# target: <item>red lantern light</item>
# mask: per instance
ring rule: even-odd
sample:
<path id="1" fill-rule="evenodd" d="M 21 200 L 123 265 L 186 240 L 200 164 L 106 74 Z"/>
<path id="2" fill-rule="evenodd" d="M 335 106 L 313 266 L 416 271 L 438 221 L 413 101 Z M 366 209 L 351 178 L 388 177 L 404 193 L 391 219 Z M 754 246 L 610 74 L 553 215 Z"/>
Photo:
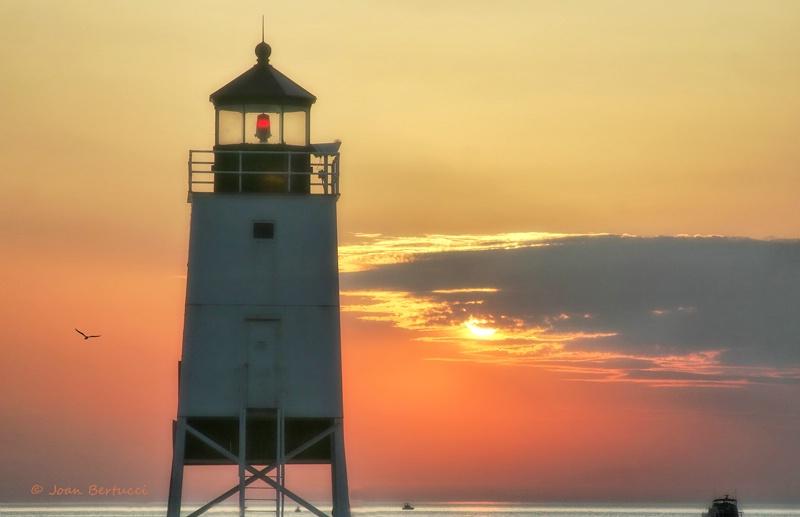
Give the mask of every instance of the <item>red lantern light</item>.
<path id="1" fill-rule="evenodd" d="M 263 113 L 258 115 L 256 123 L 256 131 L 255 135 L 261 143 L 266 143 L 269 137 L 271 137 L 271 126 L 270 119 L 268 114 Z"/>

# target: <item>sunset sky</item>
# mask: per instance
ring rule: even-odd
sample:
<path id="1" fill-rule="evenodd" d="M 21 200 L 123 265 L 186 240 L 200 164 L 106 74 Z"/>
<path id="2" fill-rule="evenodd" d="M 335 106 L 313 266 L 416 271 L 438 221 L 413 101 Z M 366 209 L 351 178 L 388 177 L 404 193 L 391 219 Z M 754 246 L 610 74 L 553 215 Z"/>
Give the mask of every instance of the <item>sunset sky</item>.
<path id="1" fill-rule="evenodd" d="M 343 140 L 339 218 L 345 426 L 350 489 L 354 507 L 360 502 L 449 501 L 681 502 L 705 506 L 712 497 L 736 492 L 747 503 L 800 504 L 800 144 L 800 1 L 748 0 L 242 1 L 1 1 L 0 6 L 0 172 L 0 502 L 64 503 L 66 499 L 31 493 L 32 486 L 147 485 L 146 502 L 166 500 L 171 458 L 171 424 L 176 412 L 191 204 L 186 204 L 188 151 L 213 146 L 214 116 L 208 95 L 254 65 L 263 14 L 274 66 L 318 97 L 311 113 L 311 141 Z M 215 479 L 190 475 L 187 497 L 202 498 Z M 312 486 L 325 485 L 317 471 L 307 471 Z M 85 342 L 75 328 L 103 337 Z"/>

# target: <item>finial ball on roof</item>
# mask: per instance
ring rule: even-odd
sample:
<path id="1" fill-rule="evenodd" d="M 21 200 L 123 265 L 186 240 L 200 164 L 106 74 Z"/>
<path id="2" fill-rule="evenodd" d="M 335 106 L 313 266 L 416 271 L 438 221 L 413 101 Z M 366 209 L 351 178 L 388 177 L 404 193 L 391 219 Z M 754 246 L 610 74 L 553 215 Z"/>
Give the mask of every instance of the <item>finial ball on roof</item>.
<path id="1" fill-rule="evenodd" d="M 258 63 L 265 63 L 265 64 L 269 62 L 269 58 L 271 54 L 271 49 L 270 45 L 263 41 L 256 45 L 255 49 L 255 53 L 257 57 Z"/>

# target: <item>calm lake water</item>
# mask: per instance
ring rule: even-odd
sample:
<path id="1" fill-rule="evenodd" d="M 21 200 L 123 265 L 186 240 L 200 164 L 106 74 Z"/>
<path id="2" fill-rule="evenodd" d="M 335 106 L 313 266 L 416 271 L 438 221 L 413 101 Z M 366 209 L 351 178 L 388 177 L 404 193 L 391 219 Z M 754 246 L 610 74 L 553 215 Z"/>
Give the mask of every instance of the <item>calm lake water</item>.
<path id="1" fill-rule="evenodd" d="M 424 504 L 416 504 L 414 511 L 402 511 L 399 505 L 359 505 L 352 508 L 353 517 L 700 517 L 705 507 L 620 505 L 597 506 L 520 504 L 470 503 Z M 167 515 L 165 505 L 112 506 L 64 505 L 4 504 L 0 505 L 0 516 L 7 517 L 152 517 Z M 740 505 L 745 517 L 800 517 L 800 507 L 781 508 L 777 507 L 748 507 Z M 220 506 L 204 514 L 216 517 L 238 516 L 238 508 Z M 309 511 L 295 512 L 287 508 L 286 517 L 314 517 Z M 188 515 L 191 510 L 186 510 L 181 515 Z M 330 511 L 323 507 L 323 511 Z"/>

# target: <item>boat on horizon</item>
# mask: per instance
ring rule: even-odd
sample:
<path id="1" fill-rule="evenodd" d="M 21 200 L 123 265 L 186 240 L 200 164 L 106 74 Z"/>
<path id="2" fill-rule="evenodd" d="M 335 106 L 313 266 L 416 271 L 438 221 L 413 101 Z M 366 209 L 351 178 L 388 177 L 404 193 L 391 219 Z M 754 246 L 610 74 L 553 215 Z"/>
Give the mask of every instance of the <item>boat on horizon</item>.
<path id="1" fill-rule="evenodd" d="M 711 506 L 707 511 L 702 513 L 700 517 L 742 517 L 745 515 L 738 510 L 738 504 L 737 499 L 729 497 L 728 493 L 722 498 L 714 499 Z"/>
<path id="2" fill-rule="evenodd" d="M 409 504 L 410 503 L 405 503 L 402 508 L 402 510 L 414 510 L 414 507 Z"/>

